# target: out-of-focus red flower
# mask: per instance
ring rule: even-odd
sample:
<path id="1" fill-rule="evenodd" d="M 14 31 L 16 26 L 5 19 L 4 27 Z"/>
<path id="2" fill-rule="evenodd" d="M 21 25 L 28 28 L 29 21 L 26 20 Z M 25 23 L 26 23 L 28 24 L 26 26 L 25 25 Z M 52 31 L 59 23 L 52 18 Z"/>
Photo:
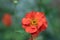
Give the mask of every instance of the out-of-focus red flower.
<path id="1" fill-rule="evenodd" d="M 37 36 L 40 32 L 45 30 L 47 27 L 47 21 L 45 16 L 43 12 L 39 12 L 31 11 L 32 12 L 28 12 L 22 20 L 22 26 L 25 30 L 25 31 L 29 33 L 33 36 Z"/>
<path id="2" fill-rule="evenodd" d="M 2 21 L 5 26 L 10 26 L 12 21 L 11 19 L 11 15 L 7 13 L 3 15 Z"/>

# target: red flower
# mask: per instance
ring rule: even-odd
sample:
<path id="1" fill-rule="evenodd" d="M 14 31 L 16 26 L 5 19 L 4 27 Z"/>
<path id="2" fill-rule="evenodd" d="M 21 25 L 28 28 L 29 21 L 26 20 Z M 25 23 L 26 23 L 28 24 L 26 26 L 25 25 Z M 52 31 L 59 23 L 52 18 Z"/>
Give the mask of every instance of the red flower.
<path id="1" fill-rule="evenodd" d="M 33 35 L 34 36 L 36 36 L 39 32 L 44 31 L 47 27 L 47 23 L 46 18 L 43 12 L 39 12 L 31 11 L 32 12 L 28 12 L 24 18 L 22 20 L 22 26 L 25 30 L 27 32 Z"/>
<path id="2" fill-rule="evenodd" d="M 11 15 L 7 13 L 3 15 L 2 21 L 4 25 L 9 26 L 11 25 Z"/>

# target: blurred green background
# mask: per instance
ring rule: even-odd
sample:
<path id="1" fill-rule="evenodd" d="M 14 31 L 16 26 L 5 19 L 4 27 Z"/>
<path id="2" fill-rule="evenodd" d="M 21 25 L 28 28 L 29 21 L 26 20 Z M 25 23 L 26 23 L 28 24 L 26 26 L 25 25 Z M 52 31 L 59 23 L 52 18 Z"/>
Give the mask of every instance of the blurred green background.
<path id="1" fill-rule="evenodd" d="M 48 27 L 45 31 L 40 33 L 38 37 L 37 36 L 36 40 L 60 40 L 60 0 L 0 0 L 0 40 L 28 40 L 30 36 L 30 34 L 26 33 L 22 27 L 21 22 L 21 20 L 27 12 L 32 11 L 32 10 L 37 11 L 44 12 L 46 16 L 48 23 Z M 5 14 L 6 13 L 10 13 L 12 16 L 12 25 L 9 27 L 8 28 L 5 26 L 4 25 L 2 22 L 2 18 L 3 14 Z"/>

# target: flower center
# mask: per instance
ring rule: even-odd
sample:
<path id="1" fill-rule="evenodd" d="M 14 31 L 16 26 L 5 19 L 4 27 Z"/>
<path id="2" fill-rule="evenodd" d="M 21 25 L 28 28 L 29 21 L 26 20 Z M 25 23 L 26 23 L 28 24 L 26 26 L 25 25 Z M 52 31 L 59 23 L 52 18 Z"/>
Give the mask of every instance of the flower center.
<path id="1" fill-rule="evenodd" d="M 37 21 L 35 19 L 31 21 L 32 26 L 33 25 L 36 25 L 37 23 Z"/>

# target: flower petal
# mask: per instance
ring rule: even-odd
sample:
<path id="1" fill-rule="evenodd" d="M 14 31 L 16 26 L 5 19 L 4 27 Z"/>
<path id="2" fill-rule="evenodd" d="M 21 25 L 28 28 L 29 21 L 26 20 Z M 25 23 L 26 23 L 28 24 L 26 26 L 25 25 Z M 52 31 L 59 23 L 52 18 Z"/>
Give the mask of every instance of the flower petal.
<path id="1" fill-rule="evenodd" d="M 22 20 L 22 24 L 29 24 L 30 23 L 30 19 L 28 18 L 23 18 Z"/>
<path id="2" fill-rule="evenodd" d="M 30 19 L 28 18 L 23 18 L 22 21 L 22 27 L 25 28 L 30 25 Z"/>
<path id="3" fill-rule="evenodd" d="M 41 19 L 44 14 L 42 12 L 38 12 L 35 14 L 35 18 L 39 20 L 40 19 Z"/>
<path id="4" fill-rule="evenodd" d="M 27 28 L 25 27 L 30 27 L 30 24 L 24 24 L 26 25 L 23 24 L 22 26 L 25 30 Z"/>
<path id="5" fill-rule="evenodd" d="M 38 21 L 37 25 L 38 29 L 42 26 L 43 22 L 41 21 L 42 20 Z"/>
<path id="6" fill-rule="evenodd" d="M 42 18 L 43 24 L 47 27 L 48 24 L 46 18 L 44 18 L 46 17 Z"/>
<path id="7" fill-rule="evenodd" d="M 37 28 L 35 26 L 32 26 L 28 27 L 24 30 L 29 33 L 33 33 L 37 31 Z"/>
<path id="8" fill-rule="evenodd" d="M 45 21 L 44 26 L 47 27 L 48 25 L 47 21 L 46 23 Z"/>
<path id="9" fill-rule="evenodd" d="M 31 11 L 32 12 L 28 12 L 26 15 L 27 18 L 33 18 L 36 12 L 35 11 Z"/>
<path id="10" fill-rule="evenodd" d="M 32 33 L 31 32 L 32 37 L 36 38 L 39 34 L 40 33 L 38 29 L 36 32 Z"/>
<path id="11" fill-rule="evenodd" d="M 46 30 L 47 27 L 43 25 L 42 25 L 40 29 L 41 31 L 41 32 L 45 30 Z"/>

